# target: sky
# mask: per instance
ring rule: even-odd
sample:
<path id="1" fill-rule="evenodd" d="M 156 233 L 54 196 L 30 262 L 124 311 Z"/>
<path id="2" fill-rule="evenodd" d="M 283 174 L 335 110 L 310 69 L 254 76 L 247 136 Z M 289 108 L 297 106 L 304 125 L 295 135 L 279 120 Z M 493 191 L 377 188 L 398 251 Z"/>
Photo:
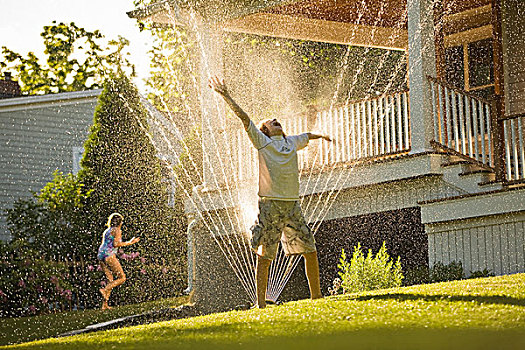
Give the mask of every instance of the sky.
<path id="1" fill-rule="evenodd" d="M 77 26 L 82 27 L 89 31 L 99 30 L 108 39 L 117 39 L 119 35 L 127 38 L 130 42 L 129 50 L 131 54 L 130 60 L 136 67 L 138 76 L 134 81 L 140 90 L 144 90 L 144 84 L 143 79 L 147 78 L 150 60 L 147 52 L 151 48 L 153 40 L 148 31 L 140 32 L 134 19 L 129 18 L 126 13 L 134 9 L 133 0 L 0 0 L 0 47 L 4 46 L 25 56 L 29 51 L 33 51 L 36 55 L 42 57 L 44 49 L 43 41 L 40 35 L 45 25 L 51 25 L 52 21 L 69 23 L 74 21 Z"/>

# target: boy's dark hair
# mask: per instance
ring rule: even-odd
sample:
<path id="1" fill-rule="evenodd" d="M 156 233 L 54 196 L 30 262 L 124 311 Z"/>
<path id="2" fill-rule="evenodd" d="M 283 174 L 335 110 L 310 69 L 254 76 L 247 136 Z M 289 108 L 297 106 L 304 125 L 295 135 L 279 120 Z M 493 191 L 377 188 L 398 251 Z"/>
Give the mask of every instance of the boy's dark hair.
<path id="1" fill-rule="evenodd" d="M 265 135 L 270 138 L 269 131 L 266 125 L 265 124 L 267 120 L 266 120 L 262 122 L 261 122 L 259 130 Z M 286 138 L 284 131 L 283 132 L 283 138 Z"/>

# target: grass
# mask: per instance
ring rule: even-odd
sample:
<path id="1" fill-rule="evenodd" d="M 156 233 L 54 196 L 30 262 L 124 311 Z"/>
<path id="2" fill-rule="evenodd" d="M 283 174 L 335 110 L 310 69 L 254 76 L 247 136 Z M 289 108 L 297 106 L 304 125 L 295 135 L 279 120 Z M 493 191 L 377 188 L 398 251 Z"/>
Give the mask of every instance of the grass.
<path id="1" fill-rule="evenodd" d="M 525 274 L 512 275 L 407 287 L 351 295 L 332 297 L 313 301 L 307 300 L 292 302 L 262 310 L 237 311 L 131 327 L 64 338 L 50 339 L 12 346 L 18 349 L 95 349 L 116 347 L 120 349 L 234 349 L 239 348 L 262 349 L 340 349 L 344 348 L 367 349 L 525 349 Z"/>
<path id="2" fill-rule="evenodd" d="M 9 318 L 2 318 L 0 324 L 0 345 L 4 345 L 54 337 L 65 332 L 84 328 L 89 325 L 131 315 L 164 308 L 178 306 L 188 302 L 188 297 L 179 297 L 177 298 L 169 298 L 156 301 L 133 305 L 128 305 L 117 307 L 107 311 L 95 310 L 75 311 L 29 317 Z"/>

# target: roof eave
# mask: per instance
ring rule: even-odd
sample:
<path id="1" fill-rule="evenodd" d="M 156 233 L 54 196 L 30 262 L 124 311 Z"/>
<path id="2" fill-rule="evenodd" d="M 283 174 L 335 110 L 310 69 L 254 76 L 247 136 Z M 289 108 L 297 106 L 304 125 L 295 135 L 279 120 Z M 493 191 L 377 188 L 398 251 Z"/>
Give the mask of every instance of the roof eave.
<path id="1" fill-rule="evenodd" d="M 200 7 L 199 13 L 207 22 L 216 23 L 223 22 L 261 12 L 273 7 L 292 3 L 299 0 L 269 0 L 251 1 L 252 6 L 235 6 L 236 1 L 219 0 L 225 6 L 214 6 L 208 5 L 218 1 L 207 1 L 199 2 L 199 0 L 165 0 L 142 8 L 127 12 L 128 17 L 142 21 L 148 21 L 157 24 L 175 24 L 179 25 L 184 24 L 184 12 L 191 8 Z"/>
<path id="2" fill-rule="evenodd" d="M 97 99 L 103 89 L 95 89 L 93 90 L 87 90 L 81 91 L 67 92 L 52 94 L 39 95 L 21 96 L 12 98 L 8 98 L 0 100 L 0 110 L 17 106 L 23 106 L 36 104 L 57 103 L 68 101 L 88 99 Z"/>

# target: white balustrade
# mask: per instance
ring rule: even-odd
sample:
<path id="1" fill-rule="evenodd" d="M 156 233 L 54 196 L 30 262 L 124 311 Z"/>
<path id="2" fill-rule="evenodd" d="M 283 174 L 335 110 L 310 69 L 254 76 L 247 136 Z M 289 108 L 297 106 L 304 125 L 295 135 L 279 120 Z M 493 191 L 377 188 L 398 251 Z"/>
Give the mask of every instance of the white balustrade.
<path id="1" fill-rule="evenodd" d="M 494 166 L 494 153 L 491 135 L 491 106 L 490 102 L 478 97 L 450 86 L 436 79 L 428 77 L 431 86 L 432 96 L 432 109 L 434 120 L 434 141 L 447 148 L 474 159 L 482 163 L 492 167 Z"/>
<path id="2" fill-rule="evenodd" d="M 525 179 L 525 114 L 521 114 L 513 117 L 506 117 L 502 122 L 503 126 L 505 154 L 506 176 L 508 181 L 523 180 Z"/>
<path id="3" fill-rule="evenodd" d="M 346 105 L 318 112 L 313 125 L 308 125 L 307 115 L 298 115 L 280 120 L 287 135 L 295 135 L 306 132 L 311 132 L 329 135 L 333 138 L 333 142 L 317 141 L 312 142 L 306 149 L 298 152 L 299 171 L 313 168 L 321 169 L 341 163 L 354 162 L 364 158 L 379 158 L 409 151 L 410 147 L 408 97 L 408 91 L 382 96 L 372 99 L 368 99 L 351 102 Z M 257 174 L 257 152 L 253 147 L 245 132 L 242 128 L 233 133 L 231 145 L 234 162 L 234 166 L 238 168 L 238 181 L 245 181 L 254 178 Z"/>

